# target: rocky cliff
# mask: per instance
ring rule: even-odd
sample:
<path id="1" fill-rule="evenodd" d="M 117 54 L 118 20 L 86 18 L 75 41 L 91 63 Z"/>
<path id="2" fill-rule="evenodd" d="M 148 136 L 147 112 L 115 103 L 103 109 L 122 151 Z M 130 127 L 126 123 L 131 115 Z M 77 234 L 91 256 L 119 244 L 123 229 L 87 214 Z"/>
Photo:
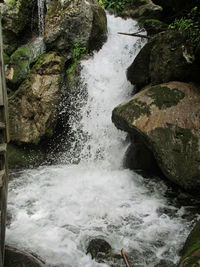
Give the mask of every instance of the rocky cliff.
<path id="1" fill-rule="evenodd" d="M 106 39 L 107 27 L 105 12 L 103 8 L 95 1 L 75 0 L 77 1 L 68 0 L 62 1 L 58 0 L 46 1 L 43 8 L 44 16 L 44 36 L 39 36 L 38 23 L 38 10 L 37 1 L 31 0 L 23 2 L 23 0 L 13 1 L 8 0 L 2 6 L 4 45 L 7 81 L 9 101 L 11 142 L 20 146 L 25 150 L 28 144 L 28 150 L 42 148 L 48 144 L 48 139 L 52 138 L 58 124 L 61 103 L 70 89 L 73 74 L 81 57 L 92 51 L 99 49 Z"/>

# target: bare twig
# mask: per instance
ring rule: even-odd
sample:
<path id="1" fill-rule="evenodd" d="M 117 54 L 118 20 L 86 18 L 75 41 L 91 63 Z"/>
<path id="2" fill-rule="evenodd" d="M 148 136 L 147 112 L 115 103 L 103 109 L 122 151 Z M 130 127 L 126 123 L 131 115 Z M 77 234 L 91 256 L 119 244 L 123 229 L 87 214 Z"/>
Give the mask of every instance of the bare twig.
<path id="1" fill-rule="evenodd" d="M 124 261 L 126 265 L 126 267 L 130 267 L 130 265 L 127 258 L 125 250 L 122 248 L 121 253 Z"/>
<path id="2" fill-rule="evenodd" d="M 136 33 L 126 33 L 118 32 L 118 34 L 130 36 L 144 38 L 150 39 L 150 37 L 149 36 Z"/>

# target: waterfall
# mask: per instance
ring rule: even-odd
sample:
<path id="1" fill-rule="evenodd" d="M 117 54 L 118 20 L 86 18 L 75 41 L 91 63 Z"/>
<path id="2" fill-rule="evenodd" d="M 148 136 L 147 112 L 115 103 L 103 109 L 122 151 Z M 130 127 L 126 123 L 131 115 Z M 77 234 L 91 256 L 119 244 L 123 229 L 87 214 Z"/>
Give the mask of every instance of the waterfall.
<path id="1" fill-rule="evenodd" d="M 38 6 L 38 24 L 39 32 L 39 36 L 43 37 L 44 33 L 44 6 L 45 0 L 37 0 Z"/>
<path id="2" fill-rule="evenodd" d="M 127 251 L 131 266 L 151 267 L 162 266 L 162 261 L 167 266 L 173 266 L 179 259 L 178 250 L 182 245 L 191 227 L 191 222 L 183 217 L 187 210 L 172 203 L 165 196 L 167 188 L 164 183 L 156 179 L 147 179 L 123 167 L 123 156 L 127 146 L 127 138 L 126 134 L 116 129 L 111 121 L 111 112 L 114 107 L 129 98 L 132 92 L 132 86 L 126 79 L 125 72 L 142 45 L 136 38 L 116 34 L 118 31 L 131 32 L 137 31 L 137 24 L 131 20 L 124 20 L 108 14 L 108 39 L 101 50 L 91 58 L 82 62 L 81 78 L 83 83 L 82 91 L 87 90 L 87 100 L 80 95 L 76 98 L 72 98 L 72 106 L 76 106 L 83 100 L 78 118 L 72 111 L 69 121 L 70 133 L 75 132 L 70 150 L 65 152 L 60 160 L 67 163 L 20 171 L 11 181 L 9 186 L 8 211 L 13 215 L 7 230 L 7 243 L 26 250 L 38 255 L 50 266 L 69 267 L 108 267 L 107 264 L 94 262 L 86 252 L 89 240 L 95 237 L 103 238 L 109 242 L 115 251 L 119 254 L 122 247 Z M 73 159 L 68 161 L 69 157 L 78 157 L 75 152 L 78 148 L 79 164 L 73 164 Z M 124 266 L 124 262 L 119 262 L 117 266 Z M 71 138 L 69 133 L 66 139 Z"/>

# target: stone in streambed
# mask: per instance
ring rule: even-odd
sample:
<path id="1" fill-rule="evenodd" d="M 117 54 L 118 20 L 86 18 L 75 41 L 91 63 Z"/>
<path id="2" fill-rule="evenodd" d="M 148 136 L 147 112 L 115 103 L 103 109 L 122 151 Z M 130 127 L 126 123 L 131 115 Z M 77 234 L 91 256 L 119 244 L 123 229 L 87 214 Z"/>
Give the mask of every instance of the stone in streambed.
<path id="1" fill-rule="evenodd" d="M 121 255 L 113 253 L 113 251 L 110 244 L 106 241 L 103 239 L 99 238 L 95 238 L 90 241 L 87 250 L 86 254 L 90 253 L 92 258 L 100 262 L 112 261 L 115 259 L 119 260 L 120 259 L 122 258 Z"/>

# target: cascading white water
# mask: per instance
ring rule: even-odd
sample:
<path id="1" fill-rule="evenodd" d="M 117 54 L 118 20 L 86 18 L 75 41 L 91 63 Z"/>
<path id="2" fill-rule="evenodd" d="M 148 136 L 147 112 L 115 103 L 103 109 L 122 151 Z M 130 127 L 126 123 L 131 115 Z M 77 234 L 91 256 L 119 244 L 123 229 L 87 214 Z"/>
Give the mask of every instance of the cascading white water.
<path id="1" fill-rule="evenodd" d="M 39 36 L 43 37 L 44 33 L 44 4 L 45 0 L 37 0 L 38 6 L 38 24 L 39 32 Z"/>
<path id="2" fill-rule="evenodd" d="M 122 167 L 123 157 L 127 145 L 126 134 L 119 131 L 114 127 L 111 121 L 111 112 L 114 107 L 129 97 L 131 92 L 131 86 L 126 79 L 125 70 L 133 60 L 138 46 L 135 38 L 119 35 L 117 31 L 132 32 L 137 31 L 135 23 L 131 20 L 124 20 L 108 15 L 108 25 L 109 31 L 108 40 L 101 50 L 90 59 L 82 62 L 82 78 L 86 85 L 88 92 L 87 104 L 81 108 L 80 121 L 72 114 L 70 121 L 71 132 L 81 128 L 85 138 L 73 142 L 70 153 L 65 152 L 61 160 L 75 154 L 71 152 L 81 145 L 80 162 L 76 164 L 66 164 L 51 166 L 43 166 L 33 170 L 26 170 L 19 173 L 17 177 L 10 182 L 9 190 L 8 209 L 12 216 L 11 223 L 7 231 L 7 243 L 32 252 L 40 256 L 49 266 L 66 267 L 86 267 L 109 266 L 105 264 L 96 263 L 90 256 L 85 253 L 89 240 L 95 237 L 101 237 L 108 241 L 118 254 L 123 246 L 129 254 L 131 266 L 151 267 L 155 266 L 162 260 L 167 260 L 169 264 L 176 263 L 179 257 L 177 253 L 188 233 L 191 223 L 183 218 L 184 208 L 178 208 L 169 204 L 165 196 L 166 186 L 161 182 L 145 179 L 131 171 Z M 122 262 L 116 266 L 125 266 Z"/>

